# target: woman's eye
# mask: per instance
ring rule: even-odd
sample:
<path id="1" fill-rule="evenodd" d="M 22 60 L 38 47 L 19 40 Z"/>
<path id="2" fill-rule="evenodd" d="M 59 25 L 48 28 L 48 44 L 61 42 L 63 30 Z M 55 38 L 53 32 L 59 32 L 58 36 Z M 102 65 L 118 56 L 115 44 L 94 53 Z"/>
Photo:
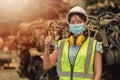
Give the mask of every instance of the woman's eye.
<path id="1" fill-rule="evenodd" d="M 69 22 L 73 24 L 75 22 Z"/>
<path id="2" fill-rule="evenodd" d="M 73 23 L 75 22 L 70 22 Z"/>
<path id="3" fill-rule="evenodd" d="M 82 23 L 82 21 L 78 21 L 78 23 Z"/>

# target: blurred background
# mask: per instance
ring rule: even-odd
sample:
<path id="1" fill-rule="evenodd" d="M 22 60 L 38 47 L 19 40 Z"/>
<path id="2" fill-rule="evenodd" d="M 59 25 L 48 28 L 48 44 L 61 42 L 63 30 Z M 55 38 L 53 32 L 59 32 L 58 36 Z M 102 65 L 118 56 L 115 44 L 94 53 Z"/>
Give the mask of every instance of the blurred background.
<path id="1" fill-rule="evenodd" d="M 119 6 L 120 8 L 120 0 L 83 0 L 85 1 L 81 0 L 0 0 L 0 36 L 4 37 L 9 35 L 10 34 L 15 34 L 17 26 L 21 23 L 23 22 L 36 20 L 43 19 L 56 19 L 65 18 L 65 16 L 68 10 L 72 7 L 76 5 L 79 5 L 83 7 L 88 13 L 89 14 L 94 15 L 94 14 L 96 15 L 104 11 L 105 10 L 111 11 L 115 13 L 118 13 L 120 11 Z"/>
<path id="2" fill-rule="evenodd" d="M 69 31 L 68 26 L 66 23 L 66 15 L 69 10 L 74 6 L 78 5 L 84 8 L 89 16 L 91 16 L 89 22 L 95 26 L 96 25 L 97 25 L 97 29 L 96 27 L 91 28 L 101 32 L 104 33 L 102 38 L 104 39 L 99 41 L 104 42 L 103 46 L 105 55 L 103 55 L 104 59 L 103 64 L 105 64 L 103 67 L 104 71 L 102 80 L 120 80 L 120 76 L 114 76 L 120 74 L 120 71 L 116 72 L 115 67 L 117 70 L 120 66 L 120 53 L 119 55 L 120 49 L 120 18 L 120 0 L 0 0 L 0 76 L 0 80 L 53 80 L 57 80 L 58 78 L 56 72 L 55 67 L 51 70 L 47 72 L 43 70 L 42 65 L 42 56 L 44 49 L 44 45 L 43 41 L 46 35 L 48 30 L 51 30 L 53 34 L 54 38 L 51 45 L 51 51 L 53 51 L 54 46 L 57 42 L 60 39 L 67 38 L 69 35 Z M 107 28 L 109 26 L 115 26 L 112 30 Z M 105 18 L 107 22 L 101 23 L 100 21 L 104 20 Z M 111 57 L 111 56 L 114 52 L 114 56 Z M 106 53 L 107 52 L 111 55 L 106 54 Z M 105 33 L 106 35 L 107 36 L 103 36 Z M 106 55 L 107 55 L 107 62 L 106 59 Z M 118 33 L 113 33 L 116 32 Z"/>

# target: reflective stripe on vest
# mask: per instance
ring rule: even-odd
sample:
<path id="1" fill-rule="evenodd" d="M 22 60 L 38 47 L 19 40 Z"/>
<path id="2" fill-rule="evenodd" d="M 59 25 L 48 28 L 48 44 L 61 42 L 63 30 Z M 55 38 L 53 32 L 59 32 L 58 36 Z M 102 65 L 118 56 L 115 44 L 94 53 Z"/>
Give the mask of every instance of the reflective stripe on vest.
<path id="1" fill-rule="evenodd" d="M 86 54 L 85 58 L 86 56 L 85 63 L 81 65 L 84 65 L 84 69 L 83 72 L 73 71 L 73 77 L 84 78 L 88 78 L 92 79 L 93 77 L 93 72 L 92 68 L 90 73 L 88 73 L 88 72 L 91 66 L 93 69 L 93 63 L 94 53 L 96 42 L 97 41 L 92 38 L 88 38 L 83 44 L 81 47 L 84 45 L 85 47 L 87 45 Z M 62 61 L 63 53 L 65 52 L 66 53 L 70 53 L 68 52 L 69 50 L 68 46 L 66 49 L 64 49 L 65 45 L 65 44 L 69 45 L 69 44 L 68 40 L 62 40 L 60 43 L 58 50 L 58 54 L 57 65 L 57 69 L 58 75 L 62 77 L 62 76 L 69 77 L 71 73 L 70 74 L 70 70 L 68 71 L 64 69 L 63 71 L 62 67 Z M 75 66 L 77 64 L 79 64 L 75 62 Z M 79 52 L 81 51 L 78 52 L 80 56 L 80 54 Z M 67 60 L 67 57 L 66 58 Z"/>

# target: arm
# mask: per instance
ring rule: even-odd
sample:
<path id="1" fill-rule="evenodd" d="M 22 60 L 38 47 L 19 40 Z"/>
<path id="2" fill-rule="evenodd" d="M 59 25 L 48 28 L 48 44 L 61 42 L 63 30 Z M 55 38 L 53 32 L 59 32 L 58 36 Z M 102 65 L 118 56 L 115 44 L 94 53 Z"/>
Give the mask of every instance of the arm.
<path id="1" fill-rule="evenodd" d="M 55 49 L 51 55 L 49 52 L 49 48 L 45 48 L 44 54 L 43 57 L 43 67 L 46 71 L 47 70 L 51 68 L 56 64 L 57 56 L 57 49 Z"/>
<path id="2" fill-rule="evenodd" d="M 46 71 L 47 70 L 54 66 L 56 62 L 57 58 L 57 49 L 54 50 L 52 54 L 51 55 L 49 50 L 52 39 L 52 35 L 49 30 L 48 35 L 45 39 L 44 42 L 45 46 L 45 50 L 43 56 L 43 67 Z"/>
<path id="3" fill-rule="evenodd" d="M 101 80 L 102 72 L 102 57 L 100 53 L 96 51 L 95 55 L 94 66 L 94 72 L 95 72 L 94 76 L 94 80 Z"/>

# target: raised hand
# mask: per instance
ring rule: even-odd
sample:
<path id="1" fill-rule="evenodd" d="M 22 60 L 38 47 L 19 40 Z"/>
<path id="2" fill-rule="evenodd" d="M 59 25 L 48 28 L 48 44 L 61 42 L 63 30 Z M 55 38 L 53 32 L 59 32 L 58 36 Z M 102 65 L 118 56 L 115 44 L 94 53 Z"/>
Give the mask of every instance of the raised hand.
<path id="1" fill-rule="evenodd" d="M 48 35 L 46 37 L 44 41 L 45 46 L 50 46 L 50 45 L 52 41 L 53 35 L 52 37 L 52 32 L 50 31 L 48 31 Z"/>

